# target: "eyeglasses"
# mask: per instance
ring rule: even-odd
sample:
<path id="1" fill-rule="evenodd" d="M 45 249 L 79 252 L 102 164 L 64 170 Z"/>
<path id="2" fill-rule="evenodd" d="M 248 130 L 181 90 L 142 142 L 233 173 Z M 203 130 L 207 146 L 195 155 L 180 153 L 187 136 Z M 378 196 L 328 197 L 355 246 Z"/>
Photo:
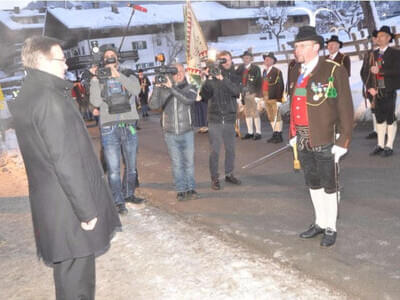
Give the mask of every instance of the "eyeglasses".
<path id="1" fill-rule="evenodd" d="M 66 58 L 52 58 L 52 60 L 59 61 L 66 63 Z"/>
<path id="2" fill-rule="evenodd" d="M 307 43 L 303 44 L 297 43 L 295 45 L 294 43 L 294 48 L 297 49 L 302 49 L 306 47 L 310 47 L 315 45 L 315 43 Z"/>

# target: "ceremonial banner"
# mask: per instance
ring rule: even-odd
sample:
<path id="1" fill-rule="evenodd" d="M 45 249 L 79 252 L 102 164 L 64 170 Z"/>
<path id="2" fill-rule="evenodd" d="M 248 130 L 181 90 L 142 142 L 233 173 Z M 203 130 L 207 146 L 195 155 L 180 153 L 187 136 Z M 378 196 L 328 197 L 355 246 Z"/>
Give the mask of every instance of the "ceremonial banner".
<path id="1" fill-rule="evenodd" d="M 0 108 L 1 110 L 5 109 L 5 105 L 4 103 L 5 99 L 4 101 L 5 98 L 2 91 L 1 84 L 0 87 Z"/>
<path id="2" fill-rule="evenodd" d="M 190 83 L 200 87 L 201 81 L 200 75 L 201 73 L 201 61 L 206 60 L 207 56 L 208 47 L 201 28 L 190 5 L 190 1 L 187 1 L 187 3 L 184 7 L 185 40 L 186 42 L 185 46 L 186 52 L 187 71 L 189 75 Z"/>

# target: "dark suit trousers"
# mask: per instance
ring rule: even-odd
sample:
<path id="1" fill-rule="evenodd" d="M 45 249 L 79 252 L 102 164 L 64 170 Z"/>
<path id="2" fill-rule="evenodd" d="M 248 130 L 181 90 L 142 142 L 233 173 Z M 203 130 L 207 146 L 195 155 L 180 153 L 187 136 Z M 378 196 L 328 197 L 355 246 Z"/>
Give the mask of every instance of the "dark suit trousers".
<path id="1" fill-rule="evenodd" d="M 391 125 L 396 119 L 395 113 L 396 105 L 396 95 L 397 97 L 396 90 L 381 89 L 383 90 L 380 90 L 376 100 L 375 115 L 376 115 L 377 123 L 380 124 L 386 121 L 388 125 Z"/>
<path id="2" fill-rule="evenodd" d="M 56 300 L 95 300 L 95 256 L 93 255 L 72 259 L 53 264 L 53 270 L 56 292 Z"/>

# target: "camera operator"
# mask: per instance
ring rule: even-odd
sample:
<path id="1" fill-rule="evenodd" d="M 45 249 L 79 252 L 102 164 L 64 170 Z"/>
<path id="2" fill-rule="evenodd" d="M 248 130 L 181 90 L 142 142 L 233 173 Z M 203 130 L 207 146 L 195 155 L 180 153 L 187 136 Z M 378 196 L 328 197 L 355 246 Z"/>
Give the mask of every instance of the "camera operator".
<path id="1" fill-rule="evenodd" d="M 225 181 L 233 184 L 240 185 L 241 181 L 233 176 L 235 155 L 235 126 L 237 106 L 237 98 L 240 92 L 240 77 L 235 73 L 231 53 L 227 51 L 222 51 L 218 56 L 219 66 L 218 71 L 210 70 L 209 74 L 211 78 L 207 79 L 200 92 L 200 96 L 206 101 L 208 101 L 208 120 L 209 132 L 210 154 L 209 165 L 211 177 L 211 188 L 215 190 L 220 190 L 220 186 L 218 170 L 219 154 L 221 143 L 224 142 L 225 152 Z"/>
<path id="2" fill-rule="evenodd" d="M 136 122 L 139 118 L 133 98 L 130 94 L 138 95 L 140 91 L 139 82 L 136 77 L 132 76 L 127 77 L 119 71 L 118 57 L 116 49 L 110 46 L 107 46 L 102 50 L 105 68 L 100 68 L 96 65 L 89 70 L 93 76 L 90 82 L 90 101 L 93 106 L 100 108 L 100 122 L 101 140 L 104 151 L 104 155 L 107 166 L 109 183 L 118 212 L 122 215 L 129 213 L 124 202 L 131 202 L 135 204 L 140 204 L 145 200 L 135 196 L 136 180 L 136 157 L 138 142 L 138 138 L 136 132 Z M 124 175 L 121 184 L 120 165 L 121 149 L 125 164 Z"/>
<path id="3" fill-rule="evenodd" d="M 171 65 L 177 69 L 177 73 L 171 76 L 172 81 L 169 75 L 156 75 L 156 81 L 150 101 L 149 105 L 151 109 L 161 109 L 162 112 L 161 121 L 165 140 L 172 163 L 172 169 L 177 196 L 177 201 L 191 200 L 195 199 L 199 196 L 195 190 L 194 167 L 194 135 L 192 121 L 192 115 L 193 107 L 197 94 L 195 87 L 188 84 L 185 77 L 184 65 L 178 64 Z"/>

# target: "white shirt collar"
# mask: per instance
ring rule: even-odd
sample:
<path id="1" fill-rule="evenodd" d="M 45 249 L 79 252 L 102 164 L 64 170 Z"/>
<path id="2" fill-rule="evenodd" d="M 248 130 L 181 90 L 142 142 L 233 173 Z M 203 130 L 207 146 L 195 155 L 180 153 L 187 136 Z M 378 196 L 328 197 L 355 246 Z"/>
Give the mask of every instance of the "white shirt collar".
<path id="1" fill-rule="evenodd" d="M 248 69 L 250 68 L 251 64 L 250 62 L 248 65 L 245 65 L 245 68 Z"/>
<path id="2" fill-rule="evenodd" d="M 336 52 L 332 55 L 329 55 L 329 58 L 332 60 L 334 60 L 336 57 L 338 53 L 338 51 Z"/>
<path id="3" fill-rule="evenodd" d="M 311 60 L 311 61 L 306 64 L 302 64 L 301 67 L 306 69 L 305 70 L 304 77 L 308 76 L 314 69 L 318 63 L 319 61 L 319 56 L 317 55 L 316 57 Z"/>
<path id="4" fill-rule="evenodd" d="M 389 46 L 387 45 L 384 49 L 378 48 L 379 50 L 379 52 L 384 53 L 387 49 Z"/>
<path id="5" fill-rule="evenodd" d="M 265 65 L 261 65 L 263 66 L 263 70 L 267 71 L 266 72 L 267 75 L 271 70 L 273 67 L 274 66 L 270 66 L 268 69 Z"/>

